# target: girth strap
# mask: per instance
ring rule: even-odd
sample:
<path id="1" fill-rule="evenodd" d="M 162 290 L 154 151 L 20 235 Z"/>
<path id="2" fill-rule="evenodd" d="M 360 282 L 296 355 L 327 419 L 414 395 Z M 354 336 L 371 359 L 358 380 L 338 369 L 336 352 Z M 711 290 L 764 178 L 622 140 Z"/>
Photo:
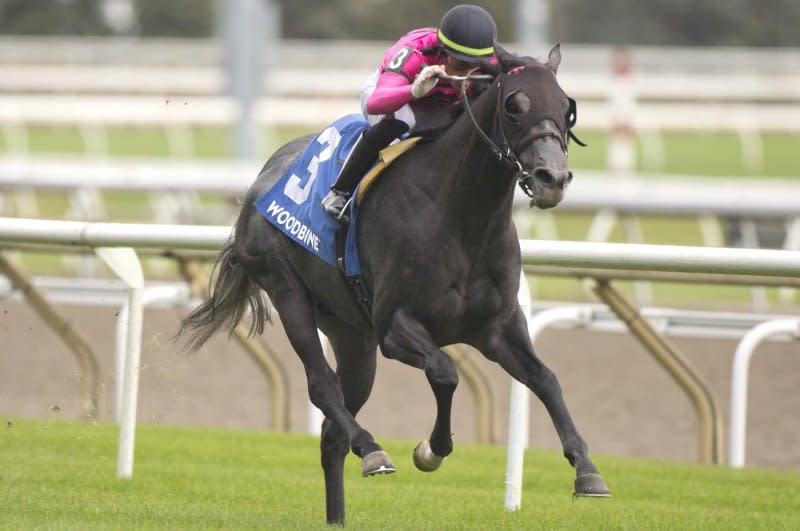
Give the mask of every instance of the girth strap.
<path id="1" fill-rule="evenodd" d="M 357 305 L 361 311 L 362 317 L 364 317 L 369 324 L 372 320 L 370 300 L 371 302 L 371 293 L 360 275 L 349 277 L 345 274 L 345 248 L 346 230 L 338 230 L 335 236 L 337 263 L 338 269 L 342 278 L 347 285 Z"/>

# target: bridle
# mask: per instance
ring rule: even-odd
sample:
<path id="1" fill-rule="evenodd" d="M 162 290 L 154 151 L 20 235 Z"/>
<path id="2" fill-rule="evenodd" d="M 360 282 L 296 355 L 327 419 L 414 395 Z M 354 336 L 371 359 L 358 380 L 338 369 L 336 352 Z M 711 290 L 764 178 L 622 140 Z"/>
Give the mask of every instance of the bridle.
<path id="1" fill-rule="evenodd" d="M 492 81 L 496 79 L 494 75 L 470 73 L 464 76 L 438 75 L 439 79 L 461 82 L 460 87 L 462 102 L 469 117 L 480 136 L 489 147 L 498 160 L 508 165 L 514 172 L 517 183 L 527 196 L 533 198 L 534 196 L 533 190 L 529 182 L 531 171 L 525 169 L 519 157 L 514 151 L 508 139 L 503 122 L 503 109 L 502 76 L 498 81 L 498 87 L 497 108 L 495 114 L 496 123 L 495 127 L 499 129 L 502 145 L 500 146 L 483 130 L 473 114 L 466 90 L 466 81 L 472 81 L 483 80 Z M 571 117 L 567 126 L 567 136 L 580 145 L 585 147 L 585 144 L 573 134 L 571 128 L 576 118 L 576 109 L 574 100 L 570 99 L 570 109 Z M 547 133 L 542 136 L 551 136 L 557 139 L 561 145 L 563 150 L 566 151 L 566 140 L 553 133 Z"/>

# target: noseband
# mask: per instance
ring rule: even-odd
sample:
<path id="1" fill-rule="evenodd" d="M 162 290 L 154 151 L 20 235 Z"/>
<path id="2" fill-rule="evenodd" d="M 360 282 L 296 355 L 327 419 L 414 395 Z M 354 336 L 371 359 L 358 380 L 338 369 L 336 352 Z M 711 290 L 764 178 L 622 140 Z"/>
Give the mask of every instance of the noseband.
<path id="1" fill-rule="evenodd" d="M 534 194 L 528 180 L 531 176 L 531 171 L 524 168 L 519 157 L 514 151 L 507 137 L 502 118 L 502 89 L 501 80 L 498 80 L 498 87 L 497 108 L 495 114 L 498 127 L 502 141 L 502 148 L 481 128 L 472 111 L 467 94 L 465 81 L 482 80 L 494 80 L 495 76 L 480 74 L 469 74 L 465 76 L 458 76 L 440 75 L 439 78 L 454 81 L 460 81 L 462 101 L 469 117 L 479 134 L 492 151 L 499 161 L 506 163 L 515 173 L 515 177 L 519 186 L 527 196 L 533 198 Z M 566 151 L 566 143 L 564 139 L 552 133 L 547 133 L 538 138 L 551 136 L 557 139 L 561 145 L 563 150 Z M 585 145 L 574 136 L 570 128 L 568 128 L 568 135 L 581 145 Z"/>

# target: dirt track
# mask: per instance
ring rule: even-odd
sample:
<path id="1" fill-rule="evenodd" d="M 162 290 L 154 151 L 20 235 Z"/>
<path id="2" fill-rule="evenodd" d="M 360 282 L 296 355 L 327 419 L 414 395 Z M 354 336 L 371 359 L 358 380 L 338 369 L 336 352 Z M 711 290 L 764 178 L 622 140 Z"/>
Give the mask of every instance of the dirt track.
<path id="1" fill-rule="evenodd" d="M 678 460 L 695 460 L 697 455 L 696 423 L 690 402 L 651 357 L 628 336 L 614 333 L 555 330 L 544 333 L 537 344 L 538 353 L 558 376 L 575 421 L 594 454 L 629 455 Z M 203 352 L 188 355 L 178 352 L 170 341 L 177 328 L 179 310 L 150 310 L 145 315 L 139 409 L 139 422 L 176 425 L 206 425 L 262 429 L 270 426 L 267 385 L 252 361 L 232 342 L 216 337 Z M 78 366 L 72 355 L 52 331 L 46 329 L 25 304 L 0 300 L 0 415 L 16 417 L 79 419 L 80 413 Z M 775 343 L 760 347 L 752 363 L 748 406 L 747 465 L 800 469 L 800 343 Z M 373 395 L 358 419 L 377 437 L 426 438 L 433 423 L 433 397 L 422 372 L 381 358 Z M 100 358 L 103 384 L 100 420 L 111 421 L 114 392 L 113 363 L 115 315 L 114 308 L 62 307 L 78 329 L 90 342 Z M 734 341 L 674 340 L 709 381 L 727 422 Z M 291 430 L 304 431 L 307 425 L 306 391 L 303 370 L 280 329 L 272 326 L 265 336 L 275 344 L 289 380 Z M 492 386 L 498 442 L 506 439 L 509 378 L 473 350 L 467 354 L 485 371 Z M 476 440 L 473 400 L 463 380 L 455 396 L 454 419 L 455 443 Z M 531 446 L 560 449 L 555 432 L 539 401 L 532 400 Z"/>

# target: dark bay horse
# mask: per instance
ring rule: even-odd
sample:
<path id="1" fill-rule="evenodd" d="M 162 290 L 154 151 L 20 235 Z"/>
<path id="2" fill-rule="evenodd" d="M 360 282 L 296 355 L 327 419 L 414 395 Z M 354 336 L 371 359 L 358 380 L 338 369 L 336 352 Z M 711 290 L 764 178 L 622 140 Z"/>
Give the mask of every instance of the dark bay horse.
<path id="1" fill-rule="evenodd" d="M 270 314 L 260 291 L 265 291 L 279 314 L 289 340 L 305 368 L 310 399 L 325 414 L 321 439 L 321 461 L 325 478 L 328 523 L 344 524 L 343 462 L 350 449 L 361 458 L 363 476 L 395 471 L 390 458 L 354 418 L 371 393 L 376 367 L 376 351 L 424 371 L 436 400 L 437 415 L 430 437 L 414 450 L 414 462 L 421 470 L 435 470 L 453 450 L 450 420 L 452 399 L 459 378 L 454 363 L 440 348 L 455 343 L 468 343 L 532 390 L 546 407 L 562 443 L 564 455 L 576 470 L 575 493 L 580 496 L 606 496 L 608 489 L 588 455 L 588 448 L 572 421 L 555 375 L 536 357 L 527 330 L 526 319 L 517 302 L 520 271 L 520 246 L 512 218 L 512 202 L 517 182 L 531 195 L 531 205 L 549 209 L 560 202 L 572 177 L 567 165 L 567 148 L 576 112 L 574 103 L 559 86 L 555 76 L 561 57 L 557 45 L 545 63 L 499 50 L 494 80 L 453 124 L 431 142 L 422 143 L 393 163 L 373 186 L 359 212 L 357 226 L 363 280 L 370 294 L 371 317 L 365 317 L 339 272 L 300 247 L 269 223 L 253 206 L 253 202 L 272 186 L 312 138 L 302 137 L 283 146 L 268 161 L 249 190 L 232 237 L 218 257 L 213 295 L 184 319 L 180 333 L 189 333 L 191 347 L 198 347 L 220 328 L 236 326 L 250 306 L 253 319 L 252 330 L 260 333 Z M 336 354 L 335 372 L 325 359 L 316 328 L 326 333 Z"/>

